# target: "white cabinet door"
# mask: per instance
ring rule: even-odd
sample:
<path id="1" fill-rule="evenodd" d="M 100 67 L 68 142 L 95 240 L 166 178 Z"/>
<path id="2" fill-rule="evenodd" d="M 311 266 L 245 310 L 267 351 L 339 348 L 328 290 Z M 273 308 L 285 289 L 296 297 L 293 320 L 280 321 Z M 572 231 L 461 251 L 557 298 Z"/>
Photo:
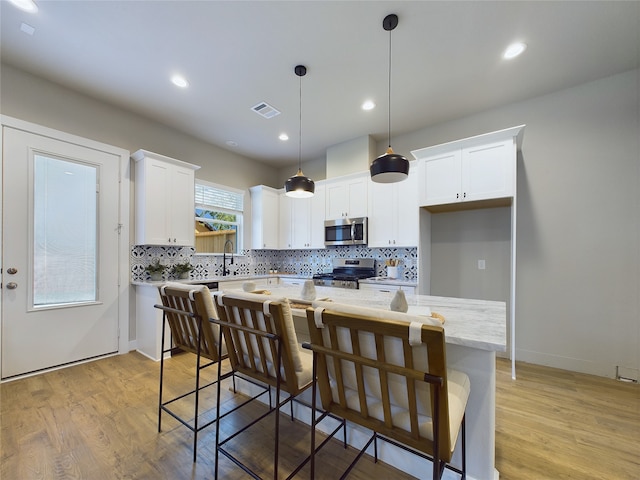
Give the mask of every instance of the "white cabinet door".
<path id="1" fill-rule="evenodd" d="M 293 248 L 298 249 L 306 249 L 310 248 L 310 234 L 311 212 L 311 198 L 293 199 L 291 211 L 292 235 L 292 240 Z"/>
<path id="2" fill-rule="evenodd" d="M 391 246 L 397 234 L 398 228 L 398 220 L 397 201 L 398 191 L 397 184 L 388 184 L 371 182 L 369 186 L 369 210 L 370 212 L 368 224 L 368 246 L 372 248 L 386 247 Z"/>
<path id="3" fill-rule="evenodd" d="M 250 188 L 252 209 L 252 239 L 251 244 L 253 249 L 277 249 L 279 245 L 279 195 L 277 190 L 261 185 Z"/>
<path id="4" fill-rule="evenodd" d="M 462 187 L 463 201 L 468 201 L 508 197 L 513 196 L 515 159 L 512 141 L 503 141 L 471 148 L 462 149 Z"/>
<path id="5" fill-rule="evenodd" d="M 361 174 L 356 176 L 327 182 L 326 187 L 326 219 L 331 220 L 346 217 L 363 217 L 367 216 L 368 208 L 367 204 L 368 174 Z"/>
<path id="6" fill-rule="evenodd" d="M 195 237 L 194 222 L 194 188 L 195 176 L 194 171 L 200 167 L 139 149 L 132 156 L 136 163 L 135 190 L 136 225 L 136 245 L 168 245 L 193 246 Z"/>
<path id="7" fill-rule="evenodd" d="M 280 249 L 300 249 L 325 248 L 324 239 L 325 195 L 325 186 L 316 184 L 314 196 L 309 198 L 291 198 L 282 193 L 280 201 Z"/>
<path id="8" fill-rule="evenodd" d="M 461 149 L 433 157 L 428 158 L 421 161 L 421 181 L 422 187 L 420 197 L 420 204 L 424 206 L 452 203 L 460 201 L 461 177 Z"/>
<path id="9" fill-rule="evenodd" d="M 418 245 L 419 217 L 418 194 L 417 188 L 418 184 L 418 175 L 416 169 L 416 162 L 412 162 L 408 178 L 401 182 L 390 184 L 377 183 L 372 181 L 369 184 L 369 202 L 368 245 L 373 248 L 390 247 L 414 247 Z"/>
<path id="10" fill-rule="evenodd" d="M 174 244 L 193 246 L 195 241 L 195 231 L 194 224 L 195 210 L 194 171 L 186 168 L 178 167 L 174 167 L 171 179 L 171 184 L 172 192 L 169 213 L 172 235 L 174 240 Z"/>
<path id="11" fill-rule="evenodd" d="M 397 188 L 397 232 L 394 245 L 404 247 L 417 247 L 419 239 L 419 215 L 418 192 L 418 181 L 417 162 L 412 162 L 408 178 L 406 180 L 396 184 Z"/>
<path id="12" fill-rule="evenodd" d="M 425 206 L 450 204 L 455 203 L 509 197 L 513 196 L 515 181 L 514 177 L 515 159 L 512 140 L 508 140 L 470 147 L 457 149 L 421 160 L 421 183 L 424 187 L 420 195 L 420 205 Z"/>
<path id="13" fill-rule="evenodd" d="M 395 292 L 398 290 L 402 290 L 409 294 L 415 294 L 415 287 L 411 286 L 392 284 L 386 284 L 382 283 L 376 284 L 364 283 L 360 283 L 358 287 L 362 290 L 371 290 L 384 293 L 390 293 Z"/>
<path id="14" fill-rule="evenodd" d="M 279 239 L 278 244 L 280 249 L 289 249 L 293 248 L 293 225 L 292 214 L 293 202 L 299 200 L 288 197 L 284 192 L 279 194 Z"/>
<path id="15" fill-rule="evenodd" d="M 311 198 L 310 221 L 309 227 L 310 233 L 310 248 L 316 249 L 325 248 L 324 239 L 324 229 L 326 193 L 326 189 L 325 185 L 320 185 L 316 184 L 314 197 Z"/>

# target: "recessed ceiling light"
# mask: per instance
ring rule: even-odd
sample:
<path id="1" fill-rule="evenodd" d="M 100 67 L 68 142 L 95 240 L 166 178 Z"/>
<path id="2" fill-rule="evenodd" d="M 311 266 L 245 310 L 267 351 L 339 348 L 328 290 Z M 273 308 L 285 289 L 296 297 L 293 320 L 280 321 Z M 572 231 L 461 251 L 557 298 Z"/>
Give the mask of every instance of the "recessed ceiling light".
<path id="1" fill-rule="evenodd" d="M 289 140 L 289 136 L 285 133 L 281 133 L 278 138 L 282 141 L 286 141 Z"/>
<path id="2" fill-rule="evenodd" d="M 37 6 L 33 0 L 10 0 L 11 3 L 18 8 L 24 11 L 30 12 L 31 13 L 35 13 L 39 10 Z"/>
<path id="3" fill-rule="evenodd" d="M 181 88 L 187 88 L 189 84 L 187 80 L 182 76 L 177 74 L 176 74 L 171 77 L 171 82 L 175 85 Z"/>
<path id="4" fill-rule="evenodd" d="M 230 141 L 226 141 L 226 144 L 229 146 L 233 147 L 237 147 L 238 145 L 238 143 L 234 141 L 228 140 Z"/>
<path id="5" fill-rule="evenodd" d="M 525 43 L 520 42 L 516 42 L 508 46 L 503 54 L 503 58 L 508 60 L 516 57 L 523 53 L 526 50 L 527 46 Z"/>
<path id="6" fill-rule="evenodd" d="M 376 105 L 373 101 L 369 100 L 367 100 L 362 104 L 361 108 L 364 110 L 370 110 L 374 109 Z"/>

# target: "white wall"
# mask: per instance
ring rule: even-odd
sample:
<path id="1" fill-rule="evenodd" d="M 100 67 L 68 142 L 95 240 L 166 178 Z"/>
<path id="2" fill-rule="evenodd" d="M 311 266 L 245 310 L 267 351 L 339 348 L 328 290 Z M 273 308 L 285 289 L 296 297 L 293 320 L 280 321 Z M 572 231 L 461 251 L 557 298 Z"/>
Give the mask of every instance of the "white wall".
<path id="1" fill-rule="evenodd" d="M 516 359 L 605 376 L 614 376 L 616 364 L 630 369 L 637 379 L 640 364 L 640 70 L 635 70 L 558 92 L 395 137 L 394 150 L 408 156 L 412 150 L 526 123 L 521 157 L 518 161 Z M 475 258 L 480 255 L 484 240 L 473 240 L 478 224 L 470 224 L 467 229 L 454 217 L 433 217 L 439 222 L 432 232 L 438 242 L 432 249 L 431 291 L 482 295 L 483 283 L 503 284 L 503 270 L 497 269 L 494 277 L 479 277 Z M 509 224 L 505 223 L 497 232 L 497 242 L 508 233 Z M 474 278 L 478 279 L 477 285 L 468 284 Z M 495 292 L 485 292 L 490 298 Z"/>

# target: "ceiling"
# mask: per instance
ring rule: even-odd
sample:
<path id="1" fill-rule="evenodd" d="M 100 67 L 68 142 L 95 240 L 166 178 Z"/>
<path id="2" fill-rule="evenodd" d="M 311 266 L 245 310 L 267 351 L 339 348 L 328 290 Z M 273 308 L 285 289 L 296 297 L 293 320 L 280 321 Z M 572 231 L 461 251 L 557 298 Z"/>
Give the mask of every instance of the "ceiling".
<path id="1" fill-rule="evenodd" d="M 278 167 L 298 162 L 300 118 L 300 79 L 293 72 L 297 63 L 307 65 L 308 73 L 302 79 L 302 161 L 322 157 L 329 146 L 369 134 L 380 141 L 387 138 L 389 112 L 388 85 L 389 33 L 382 29 L 382 20 L 389 12 L 398 14 L 399 24 L 392 34 L 391 134 L 397 135 L 636 68 L 640 65 L 640 2 L 581 1 L 283 1 L 37 1 L 39 12 L 28 14 L 1 0 L 1 59 L 6 63 L 145 116 L 232 151 Z M 522 56 L 507 62 L 500 57 L 507 45 L 516 40 L 529 44 Z M 282 113 L 270 119 L 262 118 L 250 108 L 265 101 Z M 182 73 L 191 84 L 185 89 L 176 88 L 168 79 L 174 73 Z M 359 107 L 366 98 L 378 103 L 373 111 L 364 111 Z M 31 36 L 20 29 L 23 22 L 36 29 Z M 277 139 L 281 132 L 290 134 L 288 143 Z"/>

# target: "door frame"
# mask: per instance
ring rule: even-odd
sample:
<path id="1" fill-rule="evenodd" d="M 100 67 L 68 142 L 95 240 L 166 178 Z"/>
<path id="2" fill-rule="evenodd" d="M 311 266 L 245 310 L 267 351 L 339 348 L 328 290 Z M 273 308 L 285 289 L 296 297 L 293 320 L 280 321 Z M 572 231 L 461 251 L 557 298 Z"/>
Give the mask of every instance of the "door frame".
<path id="1" fill-rule="evenodd" d="M 119 157 L 119 194 L 118 223 L 120 227 L 118 254 L 118 354 L 128 353 L 130 349 L 129 331 L 130 319 L 130 298 L 131 294 L 130 277 L 130 194 L 131 182 L 130 151 L 121 148 L 96 141 L 4 115 L 0 115 L 0 128 L 8 127 L 97 150 L 105 152 Z M 4 268 L 2 234 L 3 220 L 2 216 L 3 202 L 3 167 L 0 171 L 0 268 Z M 11 378 L 7 381 L 66 367 L 61 366 Z M 0 363 L 2 358 L 2 331 L 0 327 Z M 2 295 L 0 295 L 0 325 L 2 325 Z M 4 135 L 0 135 L 0 152 L 3 152 L 3 139 Z"/>

